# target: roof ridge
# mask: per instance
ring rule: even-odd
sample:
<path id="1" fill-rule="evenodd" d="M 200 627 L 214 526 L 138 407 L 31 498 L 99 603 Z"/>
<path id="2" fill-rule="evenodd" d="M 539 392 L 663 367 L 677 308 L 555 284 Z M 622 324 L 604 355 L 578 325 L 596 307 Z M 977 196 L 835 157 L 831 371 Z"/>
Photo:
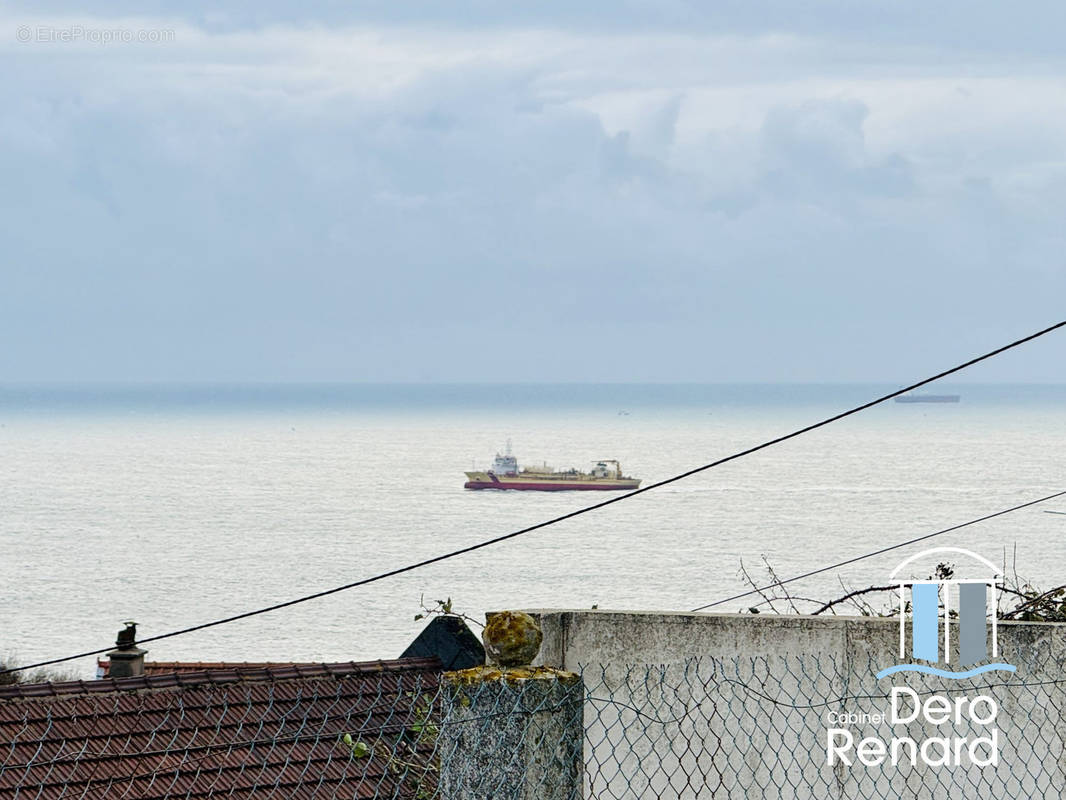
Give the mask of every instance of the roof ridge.
<path id="1" fill-rule="evenodd" d="M 116 693 L 157 689 L 187 688 L 192 686 L 244 682 L 266 682 L 315 678 L 341 678 L 352 675 L 361 675 L 378 672 L 386 673 L 433 670 L 438 672 L 443 668 L 438 658 L 432 657 L 365 661 L 281 663 L 277 666 L 263 666 L 231 667 L 115 678 L 105 678 L 89 681 L 81 680 L 50 683 L 20 684 L 0 687 L 0 701 L 45 697 Z"/>

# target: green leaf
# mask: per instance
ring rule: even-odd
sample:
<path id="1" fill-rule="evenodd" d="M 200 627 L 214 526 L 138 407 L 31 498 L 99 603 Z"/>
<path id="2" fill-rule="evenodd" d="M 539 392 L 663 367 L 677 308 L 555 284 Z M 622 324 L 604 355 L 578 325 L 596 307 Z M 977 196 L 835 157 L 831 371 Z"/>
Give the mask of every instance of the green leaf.
<path id="1" fill-rule="evenodd" d="M 361 740 L 354 740 L 351 734 L 345 733 L 341 738 L 342 743 L 351 750 L 353 757 L 358 758 L 366 757 L 371 751 L 371 747 Z"/>

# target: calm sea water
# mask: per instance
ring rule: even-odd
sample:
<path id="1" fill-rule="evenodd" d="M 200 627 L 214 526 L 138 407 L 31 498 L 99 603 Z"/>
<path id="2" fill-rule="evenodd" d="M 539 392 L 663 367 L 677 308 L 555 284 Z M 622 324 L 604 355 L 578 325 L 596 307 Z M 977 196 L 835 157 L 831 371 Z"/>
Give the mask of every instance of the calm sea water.
<path id="1" fill-rule="evenodd" d="M 124 620 L 135 619 L 146 637 L 342 584 L 472 543 L 590 504 L 605 495 L 464 491 L 462 470 L 485 466 L 510 437 L 520 463 L 587 468 L 594 458 L 619 458 L 628 473 L 652 482 L 755 444 L 892 389 L 884 386 L 572 386 L 0 387 L 0 653 L 15 653 L 24 662 L 107 646 Z M 885 405 L 783 445 L 591 514 L 445 563 L 278 612 L 153 644 L 149 658 L 189 660 L 336 660 L 396 657 L 417 634 L 420 601 L 451 597 L 457 609 L 478 617 L 487 609 L 541 607 L 688 610 L 744 589 L 741 561 L 762 578 L 764 556 L 782 577 L 950 525 L 1064 488 L 1062 469 L 1066 419 L 1066 386 L 960 386 L 960 405 Z M 969 547 L 1041 584 L 1066 581 L 1066 519 L 1036 507 L 943 537 L 935 543 Z M 881 579 L 911 550 L 871 559 L 794 587 L 798 595 L 823 599 Z M 94 664 L 87 658 L 73 667 L 87 677 Z M 719 610 L 735 612 L 749 603 L 738 601 Z"/>

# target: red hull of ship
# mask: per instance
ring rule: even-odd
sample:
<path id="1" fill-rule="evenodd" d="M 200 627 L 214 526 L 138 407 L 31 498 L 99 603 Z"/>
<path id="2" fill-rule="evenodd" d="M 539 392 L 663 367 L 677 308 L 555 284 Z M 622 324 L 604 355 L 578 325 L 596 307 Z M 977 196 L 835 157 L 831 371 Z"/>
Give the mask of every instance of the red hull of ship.
<path id="1" fill-rule="evenodd" d="M 523 490 L 532 491 L 547 491 L 630 490 L 638 487 L 606 483 L 590 483 L 586 485 L 568 484 L 561 485 L 544 482 L 511 482 L 469 481 L 464 484 L 464 488 L 473 489 Z"/>

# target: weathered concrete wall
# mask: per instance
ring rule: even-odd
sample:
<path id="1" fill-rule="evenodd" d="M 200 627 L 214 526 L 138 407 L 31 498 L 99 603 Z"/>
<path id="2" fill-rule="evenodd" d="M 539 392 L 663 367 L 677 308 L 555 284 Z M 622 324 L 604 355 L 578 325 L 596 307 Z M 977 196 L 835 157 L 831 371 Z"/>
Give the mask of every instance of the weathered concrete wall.
<path id="1" fill-rule="evenodd" d="M 887 666 L 898 661 L 899 632 L 898 619 L 886 618 L 758 614 L 707 614 L 589 610 L 526 609 L 541 622 L 544 638 L 538 663 L 562 669 L 577 670 L 580 665 L 630 663 L 679 663 L 695 656 L 742 657 L 829 654 L 842 658 L 860 655 L 864 662 L 870 659 Z M 1006 659 L 1030 656 L 1063 656 L 1066 652 L 1066 623 L 999 622 L 999 654 Z"/>
<path id="2" fill-rule="evenodd" d="M 587 796 L 739 798 L 753 796 L 800 798 L 1013 798 L 1058 797 L 1066 779 L 1066 624 L 999 623 L 999 659 L 1018 666 L 1017 674 L 996 672 L 961 681 L 910 673 L 876 679 L 876 671 L 899 663 L 899 620 L 882 618 L 670 613 L 528 609 L 540 621 L 545 636 L 539 661 L 549 666 L 584 672 L 590 698 L 585 707 Z M 924 698 L 938 695 L 953 700 L 989 693 L 997 701 L 1000 767 L 962 766 L 827 764 L 828 711 L 837 710 L 870 714 L 886 711 L 886 696 L 894 685 L 908 686 Z M 847 726 L 856 739 L 908 737 L 920 743 L 935 737 L 979 737 L 990 730 L 972 722 L 934 725 L 920 719 L 907 725 L 868 721 Z"/>

